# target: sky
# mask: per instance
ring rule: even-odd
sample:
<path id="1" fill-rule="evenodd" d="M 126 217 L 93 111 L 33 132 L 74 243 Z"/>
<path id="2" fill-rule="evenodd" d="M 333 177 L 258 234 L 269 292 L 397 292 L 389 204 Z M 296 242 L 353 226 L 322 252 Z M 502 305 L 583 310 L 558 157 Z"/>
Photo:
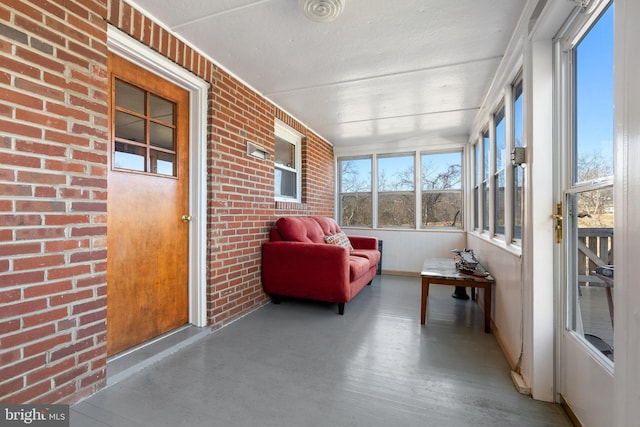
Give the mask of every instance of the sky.
<path id="1" fill-rule="evenodd" d="M 613 5 L 608 9 L 576 47 L 577 80 L 576 85 L 577 107 L 577 135 L 578 155 L 590 153 L 596 153 L 608 159 L 613 163 L 613 137 L 614 133 L 613 124 L 614 105 L 613 30 Z"/>

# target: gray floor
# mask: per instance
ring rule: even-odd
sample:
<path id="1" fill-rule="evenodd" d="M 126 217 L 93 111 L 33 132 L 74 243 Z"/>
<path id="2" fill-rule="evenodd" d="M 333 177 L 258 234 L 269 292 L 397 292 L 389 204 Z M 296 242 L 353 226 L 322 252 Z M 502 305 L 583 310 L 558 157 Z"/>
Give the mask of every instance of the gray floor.
<path id="1" fill-rule="evenodd" d="M 535 401 L 516 392 L 510 378 L 510 369 L 493 335 L 483 333 L 483 314 L 474 302 L 451 299 L 452 287 L 431 286 L 427 326 L 419 325 L 420 279 L 378 275 L 372 286 L 366 288 L 346 307 L 344 316 L 336 315 L 336 304 L 288 300 L 279 305 L 270 304 L 166 357 L 71 407 L 71 427 L 94 426 L 191 426 L 365 426 L 370 427 L 441 426 L 572 426 L 558 405 Z"/>

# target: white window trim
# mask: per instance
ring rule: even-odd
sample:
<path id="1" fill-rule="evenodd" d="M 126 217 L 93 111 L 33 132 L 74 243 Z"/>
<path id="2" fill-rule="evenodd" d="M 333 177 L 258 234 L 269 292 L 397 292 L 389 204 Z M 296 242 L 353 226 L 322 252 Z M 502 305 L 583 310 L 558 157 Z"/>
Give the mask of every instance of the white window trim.
<path id="1" fill-rule="evenodd" d="M 304 135 L 298 132 L 278 119 L 275 119 L 274 126 L 274 134 L 292 144 L 295 148 L 295 163 L 296 167 L 292 168 L 274 163 L 274 173 L 276 168 L 297 173 L 296 174 L 296 197 L 291 197 L 275 196 L 275 201 L 292 202 L 302 203 L 302 158 L 301 154 L 302 148 L 302 139 Z"/>
<path id="2" fill-rule="evenodd" d="M 207 223 L 206 152 L 207 130 L 207 96 L 209 84 L 203 80 L 117 29 L 109 25 L 107 29 L 107 46 L 109 51 L 187 90 L 190 94 L 189 145 L 189 207 L 193 219 L 189 232 L 189 323 L 202 328 L 207 325 L 206 310 L 206 273 Z"/>

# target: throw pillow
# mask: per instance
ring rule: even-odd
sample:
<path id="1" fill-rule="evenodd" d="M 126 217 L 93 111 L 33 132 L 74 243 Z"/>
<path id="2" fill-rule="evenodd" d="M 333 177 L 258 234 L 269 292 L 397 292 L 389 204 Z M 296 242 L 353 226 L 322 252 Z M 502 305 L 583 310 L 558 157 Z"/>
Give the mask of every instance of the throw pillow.
<path id="1" fill-rule="evenodd" d="M 333 235 L 324 237 L 325 242 L 329 244 L 346 247 L 350 252 L 354 250 L 347 235 L 342 231 Z"/>

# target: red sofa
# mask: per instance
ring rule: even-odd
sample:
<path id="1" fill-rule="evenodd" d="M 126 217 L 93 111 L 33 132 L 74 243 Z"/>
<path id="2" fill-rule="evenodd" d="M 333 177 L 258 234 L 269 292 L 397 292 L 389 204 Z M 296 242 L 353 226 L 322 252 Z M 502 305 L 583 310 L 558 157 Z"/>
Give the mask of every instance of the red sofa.
<path id="1" fill-rule="evenodd" d="M 309 216 L 307 217 L 284 217 L 277 220 L 270 233 L 270 241 L 263 244 L 262 251 L 262 281 L 265 292 L 269 294 L 275 303 L 279 303 L 281 296 L 310 299 L 338 303 L 338 314 L 344 314 L 344 306 L 362 290 L 375 277 L 380 259 L 377 239 L 372 237 L 352 236 L 347 237 L 332 218 Z"/>

